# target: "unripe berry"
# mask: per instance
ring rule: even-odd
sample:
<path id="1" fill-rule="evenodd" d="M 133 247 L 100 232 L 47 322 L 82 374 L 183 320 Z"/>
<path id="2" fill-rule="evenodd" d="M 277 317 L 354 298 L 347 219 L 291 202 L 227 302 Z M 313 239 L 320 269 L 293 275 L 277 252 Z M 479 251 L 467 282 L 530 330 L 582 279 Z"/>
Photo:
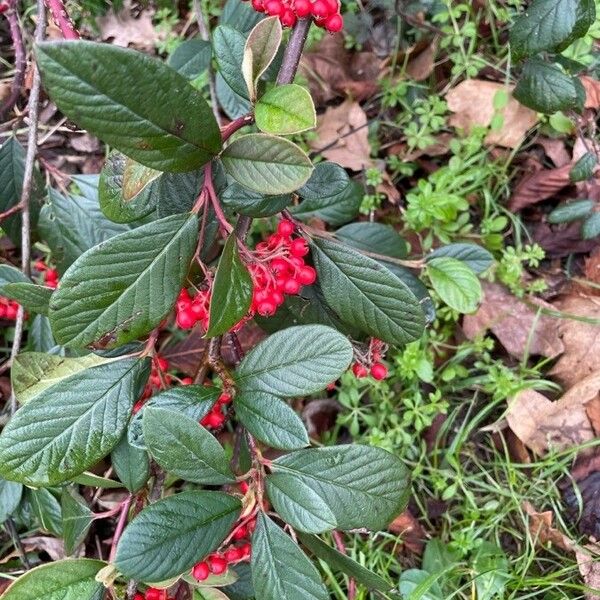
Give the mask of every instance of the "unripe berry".
<path id="1" fill-rule="evenodd" d="M 368 372 L 365 366 L 358 362 L 353 364 L 352 369 L 353 374 L 358 378 L 363 378 L 367 376 Z"/>
<path id="2" fill-rule="evenodd" d="M 307 16 L 311 13 L 311 4 L 309 0 L 295 0 L 294 5 L 294 10 L 298 18 L 303 18 Z"/>
<path id="3" fill-rule="evenodd" d="M 219 575 L 223 573 L 227 570 L 227 561 L 223 558 L 217 555 L 210 555 L 207 560 L 210 571 L 215 575 Z"/>
<path id="4" fill-rule="evenodd" d="M 324 25 L 325 29 L 331 33 L 336 33 L 342 30 L 343 26 L 343 19 L 340 14 L 336 13 L 331 15 L 325 20 Z"/>
<path id="5" fill-rule="evenodd" d="M 385 365 L 381 363 L 376 363 L 371 366 L 370 373 L 373 378 L 380 381 L 385 379 L 388 375 L 388 371 Z"/>
<path id="6" fill-rule="evenodd" d="M 292 222 L 286 219 L 281 221 L 280 221 L 278 225 L 277 232 L 280 236 L 285 237 L 289 237 L 294 231 L 294 226 Z"/>
<path id="7" fill-rule="evenodd" d="M 280 20 L 283 27 L 292 28 L 295 24 L 297 19 L 295 13 L 289 8 L 284 10 L 283 14 L 280 16 Z"/>
<path id="8" fill-rule="evenodd" d="M 195 579 L 199 581 L 203 581 L 207 579 L 210 573 L 209 564 L 205 561 L 201 561 L 203 562 L 198 563 L 193 567 L 192 574 Z"/>
<path id="9" fill-rule="evenodd" d="M 303 285 L 309 285 L 313 284 L 316 280 L 317 276 L 315 269 L 309 266 L 303 266 L 299 271 L 297 275 L 298 281 Z"/>
<path id="10" fill-rule="evenodd" d="M 294 257 L 302 257 L 308 254 L 309 250 L 306 241 L 302 238 L 297 238 L 292 241 L 290 248 L 290 254 Z"/>
<path id="11" fill-rule="evenodd" d="M 329 16 L 330 12 L 329 8 L 325 0 L 315 0 L 312 5 L 311 11 L 313 16 L 319 18 L 324 18 Z"/>

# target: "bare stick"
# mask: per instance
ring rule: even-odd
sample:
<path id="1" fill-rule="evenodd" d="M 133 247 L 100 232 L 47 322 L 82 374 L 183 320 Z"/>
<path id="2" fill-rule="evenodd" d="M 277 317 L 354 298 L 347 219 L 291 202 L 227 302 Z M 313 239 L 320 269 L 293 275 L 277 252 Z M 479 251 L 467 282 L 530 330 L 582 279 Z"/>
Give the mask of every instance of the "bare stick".
<path id="1" fill-rule="evenodd" d="M 39 70 L 35 64 L 34 68 L 33 79 L 28 105 L 29 125 L 27 147 L 24 170 L 22 192 L 20 201 L 22 222 L 21 233 L 21 264 L 22 272 L 30 278 L 31 239 L 30 222 L 30 200 L 32 188 L 34 164 L 37 152 L 40 90 L 41 85 Z M 24 318 L 25 314 L 22 305 L 18 311 L 12 348 L 10 358 L 11 366 L 20 350 L 23 334 Z M 37 0 L 37 21 L 35 31 L 35 42 L 37 43 L 43 40 L 46 26 L 46 12 L 43 0 Z M 10 410 L 11 415 L 15 413 L 17 408 L 16 398 L 13 390 L 11 395 Z"/>
<path id="2" fill-rule="evenodd" d="M 6 115 L 15 105 L 21 92 L 25 76 L 26 64 L 25 46 L 17 12 L 17 0 L 11 0 L 9 8 L 5 14 L 9 24 L 9 28 L 14 50 L 15 62 L 15 74 L 13 80 L 10 94 L 0 109 L 0 120 L 4 119 Z"/>

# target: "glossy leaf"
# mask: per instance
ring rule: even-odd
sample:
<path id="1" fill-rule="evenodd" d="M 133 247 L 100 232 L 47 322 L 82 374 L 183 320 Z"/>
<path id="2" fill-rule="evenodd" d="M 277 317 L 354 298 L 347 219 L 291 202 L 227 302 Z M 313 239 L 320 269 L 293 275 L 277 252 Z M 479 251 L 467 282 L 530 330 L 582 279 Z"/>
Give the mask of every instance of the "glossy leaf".
<path id="1" fill-rule="evenodd" d="M 569 179 L 573 182 L 584 181 L 591 178 L 598 162 L 596 154 L 590 151 L 585 153 L 582 157 L 578 159 L 569 172 Z"/>
<path id="2" fill-rule="evenodd" d="M 225 25 L 220 25 L 214 30 L 212 40 L 214 52 L 214 56 L 218 66 L 218 70 L 225 83 L 229 86 L 234 93 L 244 99 L 249 99 L 248 92 L 241 69 L 246 41 L 245 36 L 232 27 Z"/>
<path id="3" fill-rule="evenodd" d="M 46 486 L 64 482 L 86 470 L 108 454 L 117 443 L 124 432 L 134 402 L 147 375 L 145 360 L 124 359 L 91 368 L 64 379 L 61 384 L 50 387 L 20 409 L 5 427 L 0 437 L 0 476 L 34 486 Z"/>
<path id="4" fill-rule="evenodd" d="M 23 494 L 23 486 L 19 483 L 0 479 L 0 522 L 3 522 L 12 515 L 19 505 Z"/>
<path id="5" fill-rule="evenodd" d="M 9 283 L 2 286 L 2 295 L 16 301 L 20 304 L 28 311 L 39 314 L 47 315 L 48 313 L 50 298 L 53 292 L 52 288 L 27 282 L 18 282 L 14 283 Z"/>
<path id="6" fill-rule="evenodd" d="M 36 48 L 36 59 L 46 91 L 65 115 L 109 145 L 142 164 L 161 171 L 188 171 L 201 167 L 221 150 L 221 136 L 213 114 L 201 93 L 192 87 L 185 78 L 159 60 L 145 54 L 107 44 L 84 41 L 41 42 Z"/>
<path id="7" fill-rule="evenodd" d="M 212 50 L 210 42 L 195 38 L 182 42 L 169 57 L 167 64 L 188 79 L 194 79 L 206 71 L 210 65 Z"/>
<path id="8" fill-rule="evenodd" d="M 482 291 L 480 283 L 472 269 L 462 262 L 454 258 L 446 257 L 437 257 L 427 261 L 427 270 L 432 286 L 443 301 L 452 308 L 462 313 L 470 313 L 476 310 L 482 296 Z"/>
<path id="9" fill-rule="evenodd" d="M 274 87 L 264 94 L 256 104 L 255 109 L 255 121 L 258 128 L 263 132 L 278 135 L 287 135 L 296 134 L 316 127 L 316 111 L 311 95 L 304 87 L 296 84 L 288 84 Z"/>
<path id="10" fill-rule="evenodd" d="M 304 396 L 322 390 L 330 383 L 338 378 L 348 368 L 353 356 L 352 346 L 346 337 L 329 327 L 318 325 L 307 325 L 287 328 L 274 334 L 254 347 L 243 359 L 236 372 L 236 380 L 242 392 L 259 391 L 284 397 Z"/>
<path id="11" fill-rule="evenodd" d="M 239 500 L 222 492 L 187 491 L 168 497 L 146 507 L 126 528 L 118 544 L 115 562 L 118 569 L 125 576 L 147 582 L 156 582 L 180 575 L 189 569 L 199 560 L 218 548 L 230 531 L 240 514 L 241 504 Z"/>
<path id="12" fill-rule="evenodd" d="M 227 0 L 220 16 L 219 23 L 226 24 L 234 28 L 243 33 L 247 33 L 253 28 L 255 24 L 263 18 L 262 14 L 258 13 L 246 2 L 242 0 Z"/>
<path id="13" fill-rule="evenodd" d="M 494 260 L 492 254 L 484 248 L 476 244 L 466 243 L 453 243 L 439 247 L 425 257 L 427 261 L 440 257 L 451 257 L 464 263 L 476 273 L 482 273 L 492 266 Z"/>
<path id="14" fill-rule="evenodd" d="M 186 173 L 164 173 L 154 181 L 150 188 L 150 202 L 155 203 L 157 207 L 157 216 L 160 218 L 191 211 L 202 187 L 204 179 L 204 170 L 197 170 Z"/>
<path id="15" fill-rule="evenodd" d="M 214 485 L 221 485 L 235 481 L 235 477 L 229 466 L 227 457 L 223 448 L 212 434 L 210 433 L 195 420 L 183 414 L 168 410 L 149 407 L 144 410 L 143 422 L 145 442 L 150 453 L 160 466 L 170 473 L 190 482 Z"/>
<path id="16" fill-rule="evenodd" d="M 251 562 L 253 586 L 255 591 L 256 597 L 262 600 L 328 600 L 330 596 L 324 586 L 317 570 L 295 542 L 263 513 L 259 513 L 255 532 L 252 539 L 252 555 Z"/>
<path id="17" fill-rule="evenodd" d="M 62 536 L 62 512 L 60 503 L 54 495 L 48 490 L 44 488 L 38 489 L 28 489 L 26 493 L 32 510 L 38 521 L 40 528 L 44 531 L 57 536 Z"/>
<path id="18" fill-rule="evenodd" d="M 111 463 L 119 479 L 130 492 L 134 493 L 140 490 L 147 482 L 150 475 L 150 464 L 148 453 L 144 450 L 133 446 L 128 442 L 127 435 L 124 435 L 112 452 L 111 457 Z"/>
<path id="19" fill-rule="evenodd" d="M 73 554 L 78 547 L 84 540 L 92 523 L 93 518 L 93 514 L 84 499 L 72 487 L 65 487 L 61 497 L 62 519 L 62 528 L 65 547 L 65 551 L 68 556 Z"/>
<path id="20" fill-rule="evenodd" d="M 220 72 L 217 72 L 215 79 L 215 84 L 217 99 L 223 111 L 229 119 L 233 120 L 246 114 L 251 110 L 251 104 L 247 99 L 237 94 L 225 81 Z"/>
<path id="21" fill-rule="evenodd" d="M 260 193 L 274 195 L 290 193 L 304 184 L 309 178 L 313 169 L 310 159 L 302 149 L 288 140 L 265 134 L 249 134 L 237 138 L 224 151 L 222 155 L 222 162 L 228 174 L 245 187 Z"/>
<path id="22" fill-rule="evenodd" d="M 306 447 L 309 443 L 308 433 L 302 421 L 295 411 L 283 400 L 267 393 L 261 392 L 247 391 L 235 396 L 234 403 L 237 417 L 252 435 L 272 448 L 291 450 Z"/>
<path id="23" fill-rule="evenodd" d="M 276 459 L 272 464 L 272 473 L 284 473 L 310 488 L 322 498 L 334 515 L 339 529 L 351 529 L 361 527 L 376 530 L 385 528 L 393 518 L 400 514 L 405 507 L 410 493 L 409 472 L 401 461 L 394 455 L 380 448 L 357 445 L 348 445 L 299 450 Z"/>
<path id="24" fill-rule="evenodd" d="M 210 310 L 209 325 L 206 337 L 214 337 L 225 333 L 242 320 L 249 310 L 251 305 L 254 286 L 253 281 L 247 268 L 240 257 L 238 247 L 238 236 L 233 232 L 228 238 L 224 246 L 218 265 L 213 284 L 210 302 Z"/>
<path id="25" fill-rule="evenodd" d="M 360 222 L 358 223 L 352 223 L 341 228 L 335 232 L 336 237 L 351 246 L 359 250 L 370 252 L 398 259 L 405 259 L 408 253 L 408 245 L 392 226 L 374 222 Z"/>
<path id="26" fill-rule="evenodd" d="M 262 217 L 271 216 L 280 212 L 288 206 L 292 201 L 291 195 L 268 196 L 249 190 L 237 183 L 233 183 L 224 190 L 221 196 L 221 200 L 224 206 L 240 214 L 253 217 Z"/>
<path id="27" fill-rule="evenodd" d="M 395 345 L 404 345 L 419 338 L 423 332 L 425 321 L 423 312 L 417 299 L 407 286 L 378 262 L 359 253 L 346 245 L 322 239 L 316 239 L 311 243 L 313 258 L 322 290 L 328 304 L 344 321 L 359 327 L 366 333 Z"/>
<path id="28" fill-rule="evenodd" d="M 91 346 L 102 348 L 124 344 L 148 333 L 166 316 L 175 302 L 196 246 L 198 231 L 197 215 L 183 214 L 164 218 L 115 237 L 85 253 L 70 267 L 61 280 L 60 288 L 53 294 L 50 306 L 50 319 L 54 335 L 59 344 L 78 347 Z"/>

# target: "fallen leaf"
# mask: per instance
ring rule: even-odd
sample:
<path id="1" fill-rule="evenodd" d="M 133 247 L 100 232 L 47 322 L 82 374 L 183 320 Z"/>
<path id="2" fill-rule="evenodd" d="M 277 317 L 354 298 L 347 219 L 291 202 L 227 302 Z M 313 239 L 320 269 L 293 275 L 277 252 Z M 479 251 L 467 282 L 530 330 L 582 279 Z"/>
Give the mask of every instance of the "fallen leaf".
<path id="1" fill-rule="evenodd" d="M 558 379 L 565 389 L 571 388 L 583 379 L 600 370 L 600 298 L 581 294 L 573 294 L 555 303 L 555 308 L 567 314 L 597 321 L 592 323 L 574 318 L 563 317 L 559 322 L 558 331 L 564 345 L 564 352 L 561 357 L 550 371 L 550 375 Z"/>
<path id="2" fill-rule="evenodd" d="M 34 536 L 27 538 L 22 538 L 21 542 L 25 551 L 28 552 L 46 552 L 52 560 L 63 560 L 66 556 L 62 539 L 59 539 L 47 536 Z M 19 550 L 14 550 L 0 559 L 0 564 L 5 564 L 14 558 L 19 557 Z"/>
<path id="3" fill-rule="evenodd" d="M 570 163 L 554 169 L 546 169 L 524 176 L 516 186 L 509 201 L 509 210 L 516 212 L 526 207 L 540 202 L 551 197 L 559 191 L 571 184 L 569 177 L 569 173 L 571 169 Z"/>
<path id="4" fill-rule="evenodd" d="M 372 165 L 368 136 L 367 117 L 365 112 L 357 102 L 348 100 L 336 107 L 329 107 L 323 115 L 319 117 L 316 131 L 317 135 L 311 146 L 314 150 L 318 151 L 327 159 L 337 163 L 346 168 L 358 171 L 365 169 Z"/>
<path id="5" fill-rule="evenodd" d="M 571 157 L 568 153 L 564 139 L 560 138 L 550 138 L 541 136 L 536 139 L 536 143 L 542 146 L 546 155 L 551 159 L 555 167 L 561 167 L 571 162 Z"/>
<path id="6" fill-rule="evenodd" d="M 538 512 L 529 501 L 525 501 L 521 504 L 523 509 L 529 517 L 528 526 L 529 531 L 533 539 L 544 545 L 550 543 L 566 551 L 572 551 L 576 543 L 557 529 L 553 527 L 553 519 L 554 515 L 552 511 Z"/>
<path id="7" fill-rule="evenodd" d="M 152 13 L 147 10 L 140 11 L 139 15 L 136 19 L 132 13 L 132 4 L 131 0 L 125 0 L 123 7 L 117 14 L 112 8 L 105 16 L 97 17 L 96 21 L 100 31 L 101 39 L 105 41 L 111 40 L 114 45 L 125 47 L 132 45 L 138 49 L 149 51 L 153 49 L 159 37 L 152 23 Z"/>
<path id="8" fill-rule="evenodd" d="M 498 111 L 494 107 L 494 98 L 499 91 L 512 93 L 512 87 L 499 83 L 474 79 L 470 79 L 462 82 L 445 94 L 448 108 L 455 113 L 449 119 L 449 125 L 465 130 L 468 132 L 475 126 L 489 127 L 495 114 L 499 113 L 505 118 L 500 130 L 489 132 L 484 141 L 488 144 L 495 144 L 510 148 L 516 148 L 521 145 L 528 130 L 536 124 L 538 120 L 536 112 L 522 105 L 511 96 L 504 108 Z"/>
<path id="9" fill-rule="evenodd" d="M 579 78 L 585 89 L 586 95 L 584 106 L 586 108 L 591 108 L 596 109 L 600 108 L 600 81 L 594 78 L 584 75 Z"/>
<path id="10" fill-rule="evenodd" d="M 526 354 L 554 358 L 563 352 L 564 347 L 559 335 L 559 320 L 545 315 L 539 315 L 536 307 L 552 309 L 553 306 L 540 299 L 533 298 L 529 301 L 533 306 L 514 296 L 502 285 L 494 283 L 483 283 L 483 299 L 476 313 L 472 315 L 466 315 L 463 320 L 463 330 L 467 338 L 471 340 L 490 330 L 498 339 L 507 352 L 518 359 L 523 359 Z"/>
<path id="11" fill-rule="evenodd" d="M 584 457 L 584 461 L 578 458 L 571 472 L 571 477 L 565 478 L 561 483 L 563 499 L 567 510 L 567 517 L 577 524 L 578 531 L 583 535 L 590 536 L 597 540 L 600 536 L 600 474 L 599 467 L 600 457 L 597 448 L 590 456 Z"/>
<path id="12" fill-rule="evenodd" d="M 425 48 L 411 56 L 406 68 L 406 73 L 411 80 L 422 81 L 428 78 L 434 70 L 435 63 L 435 59 L 437 52 L 437 39 L 433 39 Z"/>
<path id="13" fill-rule="evenodd" d="M 409 509 L 397 516 L 394 520 L 388 527 L 389 531 L 401 537 L 402 542 L 408 550 L 419 555 L 423 552 L 426 535 L 418 520 L 413 516 Z"/>
<path id="14" fill-rule="evenodd" d="M 556 226 L 552 226 L 545 222 L 539 222 L 533 227 L 532 234 L 532 240 L 543 248 L 546 253 L 546 258 L 560 258 L 568 256 L 572 254 L 590 252 L 598 243 L 593 240 L 581 240 L 581 223 L 577 222 Z"/>
<path id="15" fill-rule="evenodd" d="M 590 255 L 589 257 L 585 258 L 584 263 L 585 263 L 585 267 L 584 271 L 586 279 L 595 284 L 600 284 L 600 247 L 596 247 Z M 600 294 L 600 290 L 596 289 L 595 293 L 592 287 L 591 292 L 595 294 Z"/>
<path id="16" fill-rule="evenodd" d="M 575 552 L 579 570 L 583 578 L 585 585 L 595 591 L 586 591 L 585 596 L 586 600 L 600 600 L 600 550 L 596 544 L 588 544 L 581 549 L 577 549 Z"/>

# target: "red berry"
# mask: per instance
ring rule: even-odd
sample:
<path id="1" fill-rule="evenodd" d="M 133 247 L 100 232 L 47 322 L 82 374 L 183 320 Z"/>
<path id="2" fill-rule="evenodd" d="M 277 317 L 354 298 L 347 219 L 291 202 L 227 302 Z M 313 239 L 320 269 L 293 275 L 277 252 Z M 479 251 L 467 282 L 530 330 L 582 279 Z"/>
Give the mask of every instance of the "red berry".
<path id="1" fill-rule="evenodd" d="M 284 10 L 284 6 L 280 0 L 267 0 L 264 4 L 266 13 L 271 16 L 280 16 Z"/>
<path id="2" fill-rule="evenodd" d="M 343 26 L 343 19 L 341 15 L 337 13 L 331 15 L 325 20 L 324 25 L 325 29 L 331 33 L 336 33 L 342 30 Z"/>
<path id="3" fill-rule="evenodd" d="M 297 238 L 292 241 L 290 248 L 290 254 L 295 257 L 301 257 L 306 255 L 309 251 L 306 241 L 302 238 Z"/>
<path id="4" fill-rule="evenodd" d="M 157 366 L 158 366 L 160 370 L 164 372 L 168 370 L 169 366 L 169 364 L 167 360 L 162 357 L 157 357 L 156 360 Z"/>
<path id="5" fill-rule="evenodd" d="M 315 0 L 312 5 L 311 11 L 313 16 L 320 18 L 324 18 L 328 16 L 330 12 L 328 5 L 324 0 Z"/>
<path id="6" fill-rule="evenodd" d="M 201 424 L 207 427 L 215 429 L 220 427 L 225 421 L 225 416 L 220 412 L 211 411 L 201 420 Z"/>
<path id="7" fill-rule="evenodd" d="M 203 561 L 198 563 L 194 566 L 192 570 L 192 574 L 195 579 L 199 581 L 203 581 L 207 579 L 210 573 L 209 564 L 205 561 Z"/>
<path id="8" fill-rule="evenodd" d="M 264 7 L 263 0 L 252 0 L 251 3 L 254 10 L 258 12 L 264 12 Z"/>
<path id="9" fill-rule="evenodd" d="M 324 0 L 328 7 L 330 12 L 330 14 L 338 13 L 339 11 L 339 4 L 338 0 Z"/>
<path id="10" fill-rule="evenodd" d="M 295 295 L 300 291 L 301 285 L 296 279 L 290 278 L 286 280 L 283 291 L 289 295 Z"/>
<path id="11" fill-rule="evenodd" d="M 167 600 L 167 594 L 166 590 L 162 590 L 157 588 L 150 588 L 146 591 L 145 596 L 146 600 Z"/>
<path id="12" fill-rule="evenodd" d="M 229 563 L 233 563 L 238 561 L 242 558 L 242 554 L 238 548 L 232 545 L 224 554 L 225 560 Z"/>
<path id="13" fill-rule="evenodd" d="M 217 401 L 218 404 L 223 405 L 229 404 L 232 400 L 232 395 L 226 392 L 222 392 L 218 398 Z"/>
<path id="14" fill-rule="evenodd" d="M 197 321 L 194 316 L 189 310 L 185 310 L 178 313 L 176 319 L 177 326 L 182 329 L 191 329 Z"/>
<path id="15" fill-rule="evenodd" d="M 251 544 L 248 542 L 239 547 L 239 549 L 242 555 L 242 560 L 248 559 L 250 557 L 251 553 Z"/>
<path id="16" fill-rule="evenodd" d="M 280 236 L 285 237 L 289 237 L 294 231 L 294 224 L 290 221 L 286 219 L 279 222 L 277 232 Z"/>
<path id="17" fill-rule="evenodd" d="M 134 597 L 134 600 L 144 600 L 144 595 L 138 592 L 137 591 Z"/>
<path id="18" fill-rule="evenodd" d="M 190 305 L 189 310 L 190 314 L 194 316 L 194 318 L 198 320 L 206 317 L 208 313 L 205 306 L 203 302 L 202 303 L 195 301 Z"/>
<path id="19" fill-rule="evenodd" d="M 193 384 L 193 379 L 190 377 L 186 377 L 181 379 L 181 385 L 185 386 Z"/>
<path id="20" fill-rule="evenodd" d="M 368 372 L 365 366 L 358 362 L 353 364 L 352 369 L 352 370 L 354 374 L 357 378 L 363 378 L 367 376 Z"/>
<path id="21" fill-rule="evenodd" d="M 18 304 L 12 303 L 11 303 L 6 307 L 5 312 L 5 317 L 12 320 L 16 319 L 18 312 Z"/>
<path id="22" fill-rule="evenodd" d="M 287 261 L 281 258 L 274 258 L 270 263 L 270 268 L 276 273 L 287 273 L 289 270 L 289 265 Z"/>
<path id="23" fill-rule="evenodd" d="M 297 19 L 295 13 L 291 9 L 287 8 L 280 17 L 280 19 L 282 26 L 290 28 L 295 25 Z"/>
<path id="24" fill-rule="evenodd" d="M 305 266 L 305 264 L 304 260 L 300 257 L 295 256 L 291 256 L 289 260 L 292 265 L 297 269 L 301 268 Z"/>
<path id="25" fill-rule="evenodd" d="M 207 560 L 210 571 L 215 575 L 219 575 L 223 573 L 227 570 L 227 561 L 223 558 L 217 555 L 210 555 Z"/>
<path id="26" fill-rule="evenodd" d="M 284 297 L 282 293 L 278 290 L 274 290 L 271 294 L 271 298 L 272 302 L 274 302 L 276 306 L 280 306 L 284 301 Z"/>
<path id="27" fill-rule="evenodd" d="M 303 18 L 307 16 L 311 13 L 311 5 L 309 0 L 295 0 L 294 5 L 294 10 L 298 18 Z"/>
<path id="28" fill-rule="evenodd" d="M 261 316 L 265 317 L 272 316 L 276 311 L 276 304 L 269 300 L 266 300 L 258 304 L 257 311 Z"/>
<path id="29" fill-rule="evenodd" d="M 243 539 L 248 536 L 248 531 L 246 525 L 242 525 L 235 530 L 232 536 L 233 540 L 239 540 Z"/>
<path id="30" fill-rule="evenodd" d="M 383 380 L 388 376 L 388 371 L 385 365 L 381 363 L 376 363 L 371 366 L 370 373 L 373 378 L 377 380 Z"/>
<path id="31" fill-rule="evenodd" d="M 249 491 L 249 484 L 245 481 L 243 481 L 239 483 L 239 488 L 242 493 L 245 494 Z"/>
<path id="32" fill-rule="evenodd" d="M 315 269 L 309 266 L 303 266 L 299 271 L 297 275 L 298 281 L 303 285 L 309 285 L 313 284 L 316 280 L 317 276 Z"/>

